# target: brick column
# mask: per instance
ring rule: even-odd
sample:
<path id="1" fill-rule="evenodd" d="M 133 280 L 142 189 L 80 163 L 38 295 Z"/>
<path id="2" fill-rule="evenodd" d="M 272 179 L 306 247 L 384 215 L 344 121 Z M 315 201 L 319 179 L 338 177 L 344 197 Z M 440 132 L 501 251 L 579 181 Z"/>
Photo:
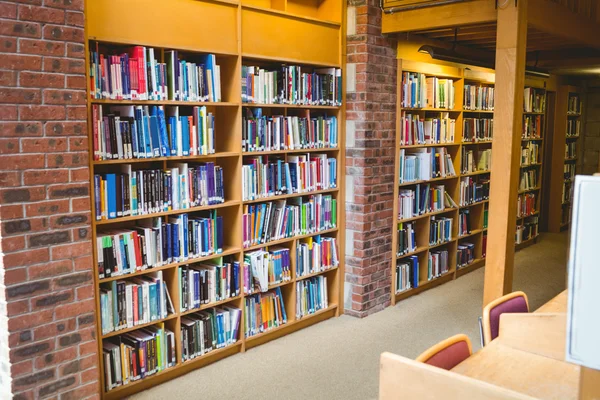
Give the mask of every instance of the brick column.
<path id="1" fill-rule="evenodd" d="M 98 396 L 98 363 L 95 330 L 93 272 L 90 214 L 83 0 L 29 0 L 25 1 L 0 1 L 0 219 L 1 223 L 0 294 L 0 335 L 0 397 L 14 395 L 14 399 L 50 398 L 81 399 Z"/>
<path id="2" fill-rule="evenodd" d="M 349 0 L 347 32 L 346 159 L 346 241 L 345 312 L 350 315 L 362 317 L 381 310 L 390 304 L 393 220 L 392 210 L 393 204 L 396 88 L 396 42 L 381 35 L 381 13 L 378 0 Z"/>

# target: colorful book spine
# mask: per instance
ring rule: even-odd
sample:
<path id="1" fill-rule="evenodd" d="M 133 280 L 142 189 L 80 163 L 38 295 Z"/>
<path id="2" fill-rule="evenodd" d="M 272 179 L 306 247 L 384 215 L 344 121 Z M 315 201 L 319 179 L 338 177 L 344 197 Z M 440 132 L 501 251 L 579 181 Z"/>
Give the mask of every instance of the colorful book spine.
<path id="1" fill-rule="evenodd" d="M 301 280 L 296 283 L 296 318 L 300 319 L 304 317 L 315 313 L 320 310 L 326 309 L 328 305 L 327 277 L 323 276 L 318 276 Z"/>
<path id="2" fill-rule="evenodd" d="M 274 290 L 245 297 L 244 314 L 244 333 L 246 338 L 251 337 L 283 325 L 287 323 L 287 318 L 283 296 L 280 287 L 274 288 Z"/>
<path id="3" fill-rule="evenodd" d="M 296 277 L 301 277 L 326 271 L 339 266 L 339 257 L 336 238 L 326 237 L 319 235 L 299 240 L 296 247 Z"/>
<path id="4" fill-rule="evenodd" d="M 243 265 L 243 277 L 244 293 L 248 294 L 258 292 L 266 292 L 270 286 L 288 282 L 292 279 L 290 256 L 290 250 L 287 248 L 270 248 L 268 251 L 264 250 L 259 250 L 245 253 Z"/>
<path id="5" fill-rule="evenodd" d="M 239 267 L 239 262 L 224 262 L 220 258 L 201 263 L 185 265 L 178 268 L 179 303 L 182 312 L 200 308 L 202 306 L 232 298 L 240 294 Z"/>
<path id="6" fill-rule="evenodd" d="M 181 329 L 180 329 L 182 348 L 182 356 L 181 361 L 185 362 L 204 355 L 212 351 L 223 348 L 236 343 L 239 338 L 239 332 L 241 321 L 241 310 L 233 307 L 223 306 L 196 312 L 181 317 Z"/>

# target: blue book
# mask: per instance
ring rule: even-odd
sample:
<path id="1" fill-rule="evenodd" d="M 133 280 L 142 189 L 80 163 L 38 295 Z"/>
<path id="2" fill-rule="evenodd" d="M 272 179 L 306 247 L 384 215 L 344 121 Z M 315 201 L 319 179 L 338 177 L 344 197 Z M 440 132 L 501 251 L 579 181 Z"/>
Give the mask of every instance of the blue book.
<path id="1" fill-rule="evenodd" d="M 162 315 L 162 306 L 161 308 L 162 300 L 162 294 L 164 290 L 164 283 L 159 279 L 158 279 L 156 284 L 157 292 L 156 294 L 157 298 L 157 318 L 162 318 L 166 317 L 166 315 Z"/>
<path id="2" fill-rule="evenodd" d="M 282 317 L 283 323 L 286 323 L 287 322 L 287 318 L 285 309 L 285 305 L 284 303 L 282 294 L 280 286 L 276 288 L 276 293 L 278 296 L 280 300 L 281 309 L 282 313 Z"/>
<path id="3" fill-rule="evenodd" d="M 412 264 L 413 280 L 413 288 L 417 288 L 419 283 L 419 268 L 418 257 L 416 256 L 411 256 L 410 259 Z"/>
<path id="4" fill-rule="evenodd" d="M 183 228 L 183 235 L 182 239 L 183 243 L 183 255 L 185 259 L 187 259 L 189 255 L 188 242 L 187 238 L 189 237 L 188 234 L 188 215 L 184 213 L 181 217 Z"/>
<path id="5" fill-rule="evenodd" d="M 153 157 L 161 157 L 160 135 L 160 131 L 159 124 L 157 116 L 153 115 L 149 117 L 150 135 L 152 149 L 151 149 Z"/>
<path id="6" fill-rule="evenodd" d="M 106 180 L 107 202 L 108 218 L 111 219 L 117 218 L 117 207 L 116 178 L 116 174 L 106 174 Z"/>
<path id="7" fill-rule="evenodd" d="M 170 154 L 173 156 L 177 155 L 177 118 L 174 116 L 170 116 L 169 119 L 170 144 Z"/>
<path id="8" fill-rule="evenodd" d="M 150 320 L 154 320 L 158 319 L 157 310 L 157 289 L 155 284 L 151 284 L 150 286 L 149 284 L 149 290 L 150 316 Z"/>
<path id="9" fill-rule="evenodd" d="M 172 224 L 166 222 L 165 226 L 166 234 L 166 239 L 165 237 L 167 252 L 165 259 L 166 258 L 168 263 L 172 263 L 174 261 L 173 259 L 173 255 L 172 234 Z"/>
<path id="10" fill-rule="evenodd" d="M 101 180 L 102 180 L 101 176 L 96 174 L 95 176 L 94 174 L 94 184 L 95 206 L 96 220 L 101 220 L 102 217 L 101 212 L 102 212 L 101 207 Z"/>
<path id="11" fill-rule="evenodd" d="M 182 84 L 181 93 L 183 97 L 181 98 L 185 101 L 189 100 L 188 99 L 188 98 L 187 69 L 187 63 L 185 60 L 181 60 L 181 68 Z"/>
<path id="12" fill-rule="evenodd" d="M 156 107 L 157 111 L 158 120 L 159 126 L 159 131 L 161 147 L 161 156 L 165 157 L 169 156 L 171 152 L 170 153 L 169 142 L 167 132 L 164 108 L 161 106 Z"/>
<path id="13" fill-rule="evenodd" d="M 212 90 L 212 96 L 205 101 L 217 101 L 215 90 L 216 86 L 215 67 L 216 61 L 216 57 L 212 54 L 207 54 L 200 57 L 200 62 L 204 64 L 207 72 L 205 75 L 208 80 L 208 73 L 210 70 L 210 75 Z M 209 86 L 204 86 L 207 87 Z"/>
<path id="14" fill-rule="evenodd" d="M 177 223 L 172 224 L 171 232 L 172 234 L 172 246 L 173 260 L 174 262 L 179 259 L 180 255 L 179 236 L 179 221 L 175 222 Z"/>
<path id="15" fill-rule="evenodd" d="M 190 155 L 190 131 L 189 127 L 188 118 L 187 116 L 180 116 L 180 120 L 182 129 L 182 152 L 184 156 L 186 156 Z"/>
<path id="16" fill-rule="evenodd" d="M 139 300 L 138 301 L 138 313 L 139 319 L 141 319 L 143 315 L 143 308 L 144 302 Z M 142 285 L 138 285 L 138 289 L 137 287 L 138 293 L 138 299 L 143 299 L 143 290 Z"/>
<path id="17" fill-rule="evenodd" d="M 112 306 L 113 310 L 112 308 L 113 327 L 116 329 L 119 325 L 118 301 L 117 285 L 117 281 L 112 281 L 111 284 Z"/>

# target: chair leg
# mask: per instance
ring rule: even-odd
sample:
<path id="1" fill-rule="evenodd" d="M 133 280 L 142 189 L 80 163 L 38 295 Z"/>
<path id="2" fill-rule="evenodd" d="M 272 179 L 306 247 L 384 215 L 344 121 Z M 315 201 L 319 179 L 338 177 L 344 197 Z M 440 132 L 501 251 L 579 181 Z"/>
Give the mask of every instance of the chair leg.
<path id="1" fill-rule="evenodd" d="M 484 338 L 483 331 L 482 320 L 482 316 L 478 317 L 479 327 L 480 338 L 480 342 L 482 349 L 484 346 Z"/>

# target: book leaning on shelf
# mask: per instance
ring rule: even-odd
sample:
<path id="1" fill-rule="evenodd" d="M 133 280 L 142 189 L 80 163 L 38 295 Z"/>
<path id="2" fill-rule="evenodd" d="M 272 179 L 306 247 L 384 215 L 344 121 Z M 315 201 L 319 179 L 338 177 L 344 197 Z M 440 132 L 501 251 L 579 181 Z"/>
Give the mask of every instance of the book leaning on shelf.
<path id="1" fill-rule="evenodd" d="M 179 59 L 177 50 L 166 51 L 167 63 L 162 63 L 156 58 L 160 51 L 142 46 L 134 46 L 119 54 L 110 54 L 104 51 L 100 51 L 98 44 L 94 51 L 90 51 L 90 94 L 93 99 L 128 100 L 167 100 L 200 102 L 204 101 L 217 102 L 221 100 L 220 66 L 216 64 L 216 57 L 212 54 L 202 54 L 194 56 L 201 61 L 196 63 Z"/>
<path id="2" fill-rule="evenodd" d="M 243 272 L 244 293 L 247 294 L 258 292 L 264 292 L 268 291 L 270 285 L 276 285 L 285 282 L 291 281 L 291 273 L 290 250 L 287 248 L 279 248 L 275 247 L 268 250 L 260 250 L 244 253 Z"/>
<path id="3" fill-rule="evenodd" d="M 404 291 L 419 287 L 419 261 L 418 256 L 414 255 L 415 256 L 410 256 L 398 262 L 396 266 L 396 293 L 400 293 Z"/>
<path id="4" fill-rule="evenodd" d="M 328 307 L 327 277 L 323 276 L 317 276 L 301 280 L 296 282 L 296 318 L 300 319 L 305 316 L 313 314 L 318 311 Z"/>
<path id="5" fill-rule="evenodd" d="M 180 330 L 182 347 L 182 357 L 181 361 L 184 362 L 194 359 L 210 352 L 227 346 L 237 342 L 239 335 L 241 312 L 238 308 L 224 306 L 222 307 L 212 308 L 183 316 L 181 318 L 181 326 Z"/>
<path id="6" fill-rule="evenodd" d="M 341 68 L 319 68 L 309 71 L 304 67 L 283 65 L 279 68 L 269 70 L 256 66 L 242 66 L 242 103 L 272 104 L 309 105 L 317 105 L 340 106 L 342 102 L 342 81 Z"/>
<path id="7" fill-rule="evenodd" d="M 124 280 L 114 281 L 102 285 L 100 289 L 101 293 L 100 299 L 101 309 L 102 335 L 128 328 L 149 323 L 166 317 L 175 311 L 161 270 L 149 275 L 145 275 Z"/>
<path id="8" fill-rule="evenodd" d="M 460 183 L 460 206 L 465 206 L 485 200 L 489 199 L 490 179 L 476 179 L 473 177 L 462 177 Z"/>
<path id="9" fill-rule="evenodd" d="M 428 281 L 430 281 L 441 276 L 449 271 L 449 254 L 448 250 L 440 250 L 438 251 L 433 251 L 428 253 Z"/>
<path id="10" fill-rule="evenodd" d="M 413 114 L 402 112 L 400 124 L 401 131 L 400 142 L 401 145 L 435 144 L 454 143 L 456 120 L 449 118 L 449 113 L 442 112 L 440 118 L 422 118 L 417 114 Z"/>
<path id="11" fill-rule="evenodd" d="M 159 217 L 148 220 L 139 221 L 138 225 L 132 228 L 106 232 L 97 234 L 97 249 L 98 271 L 100 279 L 128 274 L 177 262 L 193 261 L 198 258 L 223 252 L 223 218 L 217 215 L 216 210 L 210 210 L 207 217 L 186 214 L 165 218 Z"/>
<path id="12" fill-rule="evenodd" d="M 106 392 L 115 388 L 147 377 L 172 367 L 176 364 L 175 336 L 173 332 L 165 328 L 163 322 L 150 326 L 103 340 L 104 381 Z"/>
<path id="13" fill-rule="evenodd" d="M 429 180 L 433 178 L 450 177 L 455 176 L 456 174 L 451 156 L 443 146 L 439 148 L 424 148 L 407 150 L 405 149 L 400 149 L 400 175 L 400 184 L 424 180 Z"/>
<path id="14" fill-rule="evenodd" d="M 416 239 L 415 224 L 413 223 L 398 223 L 398 242 L 397 255 L 398 257 L 411 252 L 416 251 L 417 247 Z"/>
<path id="15" fill-rule="evenodd" d="M 537 173 L 536 169 L 530 169 L 521 172 L 520 182 L 519 186 L 519 190 L 530 190 L 536 188 L 538 184 L 537 181 Z"/>
<path id="16" fill-rule="evenodd" d="M 239 268 L 239 262 L 224 262 L 222 257 L 196 264 L 183 265 L 178 268 L 179 300 L 180 307 L 182 312 L 200 308 L 201 306 L 225 300 L 240 295 Z"/>
<path id="17" fill-rule="evenodd" d="M 284 301 L 280 287 L 274 288 L 274 290 L 245 297 L 244 317 L 245 327 L 244 333 L 246 338 L 254 336 L 285 324 L 287 323 L 287 318 Z"/>
<path id="18" fill-rule="evenodd" d="M 339 266 L 339 258 L 337 246 L 337 239 L 333 237 L 323 237 L 319 235 L 301 239 L 297 242 L 296 251 L 296 276 L 297 278 L 312 274 L 326 271 L 335 268 Z"/>
<path id="19" fill-rule="evenodd" d="M 286 116 L 280 115 L 264 116 L 261 108 L 246 108 L 242 123 L 242 152 L 273 151 L 320 148 L 337 148 L 338 142 L 338 132 L 337 117 L 324 115 L 312 117 L 310 110 L 301 111 L 305 116 Z"/>
<path id="20" fill-rule="evenodd" d="M 462 164 L 462 174 L 477 172 L 486 172 L 490 171 L 491 167 L 491 149 L 479 150 L 475 153 L 475 150 L 469 150 L 465 147 L 463 147 L 461 160 Z M 474 157 L 477 153 L 477 159 Z"/>
<path id="21" fill-rule="evenodd" d="M 144 170 L 133 170 L 131 164 L 121 165 L 121 173 L 94 174 L 94 180 L 96 221 L 107 220 L 130 216 L 149 215 L 156 213 L 224 203 L 225 196 L 224 192 L 223 169 L 211 162 L 190 166 L 186 163 L 178 163 L 164 171 L 160 169 Z"/>
<path id="22" fill-rule="evenodd" d="M 245 205 L 242 223 L 244 248 L 286 238 L 320 232 L 336 227 L 337 200 L 330 195 L 323 195 L 311 195 L 307 200 L 301 197 L 253 205 Z"/>
<path id="23" fill-rule="evenodd" d="M 475 246 L 471 243 L 464 242 L 457 245 L 457 268 L 465 267 L 470 264 L 474 261 Z"/>
<path id="24" fill-rule="evenodd" d="M 529 141 L 526 146 L 521 148 L 521 166 L 525 166 L 533 164 L 538 164 L 540 161 L 540 144 L 535 142 Z"/>
<path id="25" fill-rule="evenodd" d="M 214 116 L 204 107 L 196 106 L 188 110 L 180 110 L 178 106 L 165 108 L 161 106 L 110 106 L 107 111 L 102 105 L 92 104 L 94 161 L 105 160 L 148 159 L 159 157 L 208 155 L 215 153 L 215 139 Z"/>
<path id="26" fill-rule="evenodd" d="M 415 217 L 432 212 L 442 211 L 449 208 L 456 208 L 458 207 L 454 201 L 446 191 L 444 185 L 437 185 L 431 188 L 429 184 L 424 185 L 416 184 L 414 190 L 410 189 L 406 190 L 401 190 L 399 194 L 399 212 L 398 219 L 406 219 Z"/>
<path id="27" fill-rule="evenodd" d="M 286 160 L 279 158 L 271 158 L 264 156 L 260 156 L 247 159 L 242 167 L 242 200 L 246 201 L 260 199 L 280 195 L 290 194 L 332 189 L 337 187 L 337 159 L 329 157 L 325 154 L 308 154 L 296 156 L 289 155 Z"/>

